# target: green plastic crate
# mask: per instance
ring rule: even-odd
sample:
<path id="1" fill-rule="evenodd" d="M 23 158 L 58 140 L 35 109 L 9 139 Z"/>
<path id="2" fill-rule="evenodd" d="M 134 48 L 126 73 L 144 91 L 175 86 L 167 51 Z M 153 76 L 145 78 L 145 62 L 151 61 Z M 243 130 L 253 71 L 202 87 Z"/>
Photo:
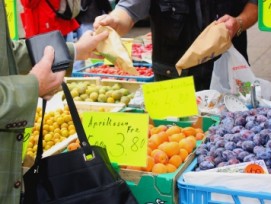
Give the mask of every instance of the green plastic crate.
<path id="1" fill-rule="evenodd" d="M 194 151 L 187 159 L 176 171 L 172 173 L 160 174 L 154 174 L 147 172 L 132 170 L 120 169 L 120 175 L 125 179 L 129 186 L 131 190 L 140 204 L 155 204 L 159 203 L 172 204 L 178 204 L 178 197 L 177 180 L 190 164 L 195 157 Z M 180 121 L 158 120 L 154 120 L 155 126 L 162 125 L 177 125 L 181 127 L 186 127 L 191 126 L 192 122 L 191 121 L 187 121 L 184 119 Z M 203 117 L 202 123 L 204 131 L 207 131 L 209 127 L 213 125 L 217 125 L 219 121 L 216 119 L 209 117 Z M 197 144 L 198 147 L 201 143 L 200 141 Z"/>

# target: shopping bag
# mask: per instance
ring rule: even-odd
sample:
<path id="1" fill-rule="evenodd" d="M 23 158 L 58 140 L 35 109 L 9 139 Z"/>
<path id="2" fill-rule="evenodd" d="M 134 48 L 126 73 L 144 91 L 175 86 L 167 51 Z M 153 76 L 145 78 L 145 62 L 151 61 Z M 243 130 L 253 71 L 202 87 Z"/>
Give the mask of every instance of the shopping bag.
<path id="1" fill-rule="evenodd" d="M 214 62 L 214 67 L 212 76 L 211 80 L 210 89 L 213 89 L 223 93 L 239 94 L 240 93 L 246 96 L 246 94 L 250 94 L 251 88 L 251 84 L 257 79 L 254 74 L 245 58 L 240 54 L 238 50 L 232 45 L 226 52 L 221 55 L 221 57 Z"/>
<path id="2" fill-rule="evenodd" d="M 76 150 L 42 158 L 43 149 L 42 146 L 42 135 L 43 129 L 41 125 L 37 153 L 34 164 L 23 176 L 25 189 L 23 201 L 24 204 L 41 204 L 45 203 L 56 204 L 104 204 L 108 203 L 113 204 L 136 204 L 137 202 L 130 190 L 126 182 L 120 176 L 111 165 L 106 149 L 102 148 L 102 147 L 90 145 L 85 134 L 82 124 L 67 85 L 63 82 L 62 87 L 64 91 L 66 98 L 80 142 L 81 148 Z M 45 99 L 43 102 L 43 113 L 41 123 L 43 123 L 46 104 Z"/>

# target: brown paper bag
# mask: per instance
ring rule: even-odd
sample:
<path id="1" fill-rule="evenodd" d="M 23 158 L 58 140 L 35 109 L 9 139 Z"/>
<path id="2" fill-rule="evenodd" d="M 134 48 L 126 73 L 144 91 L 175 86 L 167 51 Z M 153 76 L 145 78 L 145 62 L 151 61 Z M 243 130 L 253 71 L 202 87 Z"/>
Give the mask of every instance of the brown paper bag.
<path id="1" fill-rule="evenodd" d="M 107 59 L 117 67 L 132 75 L 139 75 L 136 69 L 134 68 L 132 60 L 126 48 L 123 44 L 120 37 L 116 31 L 110 27 L 108 26 L 101 26 L 95 31 L 96 35 L 106 30 L 107 31 L 109 32 L 109 35 L 107 39 L 99 43 L 96 49 L 103 56 Z"/>
<path id="2" fill-rule="evenodd" d="M 231 39 L 228 31 L 224 23 L 221 23 L 217 24 L 213 22 L 208 26 L 206 27 L 189 48 L 177 63 L 176 66 L 178 72 L 180 76 L 182 69 L 186 69 L 197 65 L 205 62 L 225 52 L 231 45 Z"/>

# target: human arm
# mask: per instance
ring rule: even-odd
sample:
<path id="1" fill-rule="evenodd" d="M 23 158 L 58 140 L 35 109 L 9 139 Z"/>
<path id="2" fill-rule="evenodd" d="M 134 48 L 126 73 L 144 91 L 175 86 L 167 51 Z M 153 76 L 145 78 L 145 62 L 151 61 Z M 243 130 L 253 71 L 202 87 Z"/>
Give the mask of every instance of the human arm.
<path id="1" fill-rule="evenodd" d="M 229 31 L 230 35 L 232 38 L 237 35 L 238 31 L 242 31 L 246 30 L 252 26 L 257 22 L 258 18 L 258 8 L 257 4 L 249 2 L 245 5 L 245 6 L 243 10 L 238 16 L 234 17 L 226 14 L 217 20 L 218 23 L 224 22 L 225 23 L 227 28 Z"/>
<path id="2" fill-rule="evenodd" d="M 21 75 L 21 74 L 6 75 L 4 70 L 9 70 L 11 73 L 13 69 L 12 64 L 12 60 L 11 56 L 5 59 L 6 63 L 4 62 L 0 67 L 1 72 L 0 81 L 0 107 L 0 129 L 6 129 L 5 124 L 13 124 L 16 120 L 18 127 L 13 128 L 23 128 L 18 123 L 22 122 L 27 120 L 27 127 L 32 124 L 35 113 L 37 102 L 38 97 L 42 97 L 47 100 L 51 98 L 54 94 L 54 90 L 58 89 L 60 85 L 63 80 L 65 72 L 64 71 L 56 73 L 51 72 L 51 67 L 54 57 L 54 52 L 52 47 L 46 47 L 43 58 L 36 64 L 28 74 Z M 11 67 L 7 66 L 10 65 Z"/>
<path id="3" fill-rule="evenodd" d="M 149 15 L 150 4 L 150 0 L 120 0 L 113 11 L 108 15 L 97 16 L 94 22 L 94 29 L 97 29 L 100 25 L 105 26 L 109 26 L 113 28 L 115 30 L 122 36 L 129 32 L 136 22 L 143 19 L 147 18 Z"/>
<path id="4" fill-rule="evenodd" d="M 93 25 L 95 30 L 101 25 L 102 26 L 109 26 L 113 28 L 120 36 L 122 36 L 129 32 L 133 26 L 134 24 L 133 20 L 132 19 L 129 15 L 127 11 L 123 9 L 119 8 L 115 8 L 110 14 L 106 14 L 96 17 Z"/>

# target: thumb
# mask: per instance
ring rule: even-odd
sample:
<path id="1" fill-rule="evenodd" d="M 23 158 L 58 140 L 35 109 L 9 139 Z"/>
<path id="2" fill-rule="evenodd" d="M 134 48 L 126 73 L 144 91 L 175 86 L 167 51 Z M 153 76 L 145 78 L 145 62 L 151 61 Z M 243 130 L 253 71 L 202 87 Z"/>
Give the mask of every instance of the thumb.
<path id="1" fill-rule="evenodd" d="M 98 41 L 100 41 L 104 40 L 109 36 L 109 32 L 108 31 L 104 31 L 98 34 L 96 33 L 94 34 Z"/>
<path id="2" fill-rule="evenodd" d="M 44 50 L 44 54 L 42 60 L 46 61 L 47 63 L 52 65 L 53 64 L 54 56 L 54 48 L 51 46 L 46 46 Z"/>

